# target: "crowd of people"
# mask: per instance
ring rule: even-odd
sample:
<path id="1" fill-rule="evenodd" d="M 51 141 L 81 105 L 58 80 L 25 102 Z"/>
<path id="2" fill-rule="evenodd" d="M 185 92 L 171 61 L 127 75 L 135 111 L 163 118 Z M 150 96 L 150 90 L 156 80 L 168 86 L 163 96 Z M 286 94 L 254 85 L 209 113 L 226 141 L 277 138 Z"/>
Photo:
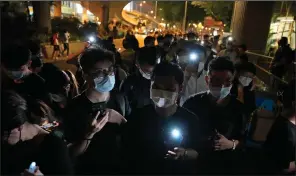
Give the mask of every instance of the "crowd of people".
<path id="1" fill-rule="evenodd" d="M 223 46 L 218 44 L 219 37 L 210 38 L 207 34 L 200 39 L 195 33 L 189 33 L 185 36 L 164 35 L 149 36 L 144 40 L 145 46 L 141 48 L 133 32 L 128 32 L 123 42 L 125 50 L 119 53 L 112 42 L 112 38 L 100 40 L 98 45 L 90 45 L 75 59 L 76 73 L 59 68 L 51 63 L 43 63 L 40 44 L 34 41 L 18 41 L 2 47 L 1 80 L 2 85 L 1 94 L 1 134 L 2 140 L 1 173 L 5 175 L 16 175 L 22 173 L 26 175 L 72 175 L 125 174 L 256 174 L 260 173 L 275 174 L 292 174 L 296 172 L 295 161 L 296 128 L 295 117 L 295 80 L 285 87 L 277 99 L 284 105 L 282 111 L 269 132 L 266 142 L 257 150 L 255 158 L 247 145 L 247 124 L 253 111 L 257 108 L 255 102 L 256 80 L 256 67 L 248 61 L 245 45 L 236 46 L 233 40 L 227 39 Z"/>

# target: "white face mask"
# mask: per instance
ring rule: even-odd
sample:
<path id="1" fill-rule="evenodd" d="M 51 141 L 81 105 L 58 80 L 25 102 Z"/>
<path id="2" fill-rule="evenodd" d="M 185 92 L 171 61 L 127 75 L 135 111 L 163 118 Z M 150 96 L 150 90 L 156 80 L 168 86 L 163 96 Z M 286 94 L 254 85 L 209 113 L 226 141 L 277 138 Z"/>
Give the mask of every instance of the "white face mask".
<path id="1" fill-rule="evenodd" d="M 202 71 L 204 68 L 204 62 L 199 62 L 198 68 L 198 72 Z"/>
<path id="2" fill-rule="evenodd" d="M 243 76 L 240 76 L 239 79 L 240 83 L 245 87 L 249 85 L 252 81 L 252 78 L 247 77 Z"/>
<path id="3" fill-rule="evenodd" d="M 217 87 L 210 87 L 210 92 L 214 97 L 219 99 L 223 99 L 229 95 L 230 93 L 230 91 L 232 87 L 232 85 L 228 87 L 221 87 L 223 88 Z"/>
<path id="4" fill-rule="evenodd" d="M 146 79 L 150 80 L 151 78 L 151 74 L 145 73 L 140 67 L 139 70 L 142 76 Z"/>
<path id="5" fill-rule="evenodd" d="M 67 98 L 65 96 L 56 94 L 51 94 L 52 99 L 54 102 L 58 102 L 58 103 L 62 102 L 66 102 L 67 100 Z"/>
<path id="6" fill-rule="evenodd" d="M 167 91 L 156 89 L 151 89 L 150 92 L 150 97 L 153 101 L 156 106 L 159 107 L 166 108 L 171 106 L 174 105 L 178 96 L 178 93 L 174 92 Z"/>

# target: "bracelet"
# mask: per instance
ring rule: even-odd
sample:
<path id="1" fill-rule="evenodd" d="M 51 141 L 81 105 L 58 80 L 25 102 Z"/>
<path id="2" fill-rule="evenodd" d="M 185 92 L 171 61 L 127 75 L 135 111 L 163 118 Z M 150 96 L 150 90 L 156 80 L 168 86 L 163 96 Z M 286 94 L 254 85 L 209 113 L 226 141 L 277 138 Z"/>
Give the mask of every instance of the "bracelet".
<path id="1" fill-rule="evenodd" d="M 236 149 L 236 145 L 235 140 L 232 140 L 233 144 L 232 150 L 235 150 Z"/>

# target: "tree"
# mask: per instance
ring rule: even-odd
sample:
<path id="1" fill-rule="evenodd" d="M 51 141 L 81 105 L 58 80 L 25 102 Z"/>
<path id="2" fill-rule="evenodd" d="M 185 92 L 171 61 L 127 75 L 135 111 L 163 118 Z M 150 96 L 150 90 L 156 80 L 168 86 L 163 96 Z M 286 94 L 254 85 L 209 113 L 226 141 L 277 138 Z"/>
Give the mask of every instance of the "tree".
<path id="1" fill-rule="evenodd" d="M 228 26 L 230 26 L 232 14 L 234 6 L 234 2 L 232 1 L 194 1 L 193 0 L 192 5 L 197 6 L 203 8 L 207 15 L 211 16 L 216 20 L 220 20 L 225 24 Z"/>
<path id="2" fill-rule="evenodd" d="M 182 21 L 182 20 L 184 13 L 184 2 L 180 1 L 182 2 L 174 1 L 170 2 L 166 1 L 158 1 L 158 9 L 157 16 L 166 20 L 164 21 L 171 22 L 178 22 Z"/>

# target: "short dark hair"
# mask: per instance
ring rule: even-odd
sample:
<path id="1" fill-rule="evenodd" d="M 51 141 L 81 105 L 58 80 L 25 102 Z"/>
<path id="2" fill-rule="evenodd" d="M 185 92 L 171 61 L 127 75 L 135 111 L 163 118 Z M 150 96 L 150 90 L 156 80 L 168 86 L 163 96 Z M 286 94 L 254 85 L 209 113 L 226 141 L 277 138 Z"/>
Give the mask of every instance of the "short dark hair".
<path id="1" fill-rule="evenodd" d="M 256 74 L 256 68 L 254 64 L 250 62 L 239 62 L 234 65 L 235 71 L 240 72 L 250 72 L 254 74 Z"/>
<path id="2" fill-rule="evenodd" d="M 210 61 L 208 68 L 208 72 L 211 73 L 213 71 L 231 71 L 229 72 L 234 73 L 234 67 L 233 63 L 227 58 L 225 57 L 217 57 L 217 58 Z"/>
<path id="3" fill-rule="evenodd" d="M 27 104 L 24 98 L 20 96 L 20 95 L 13 91 L 2 91 L 1 94 L 1 99 L 6 103 L 1 103 L 1 128 L 2 136 L 4 131 L 10 131 L 15 128 L 19 127 L 24 124 L 27 120 L 26 112 L 27 110 Z"/>
<path id="4" fill-rule="evenodd" d="M 15 44 L 17 43 L 12 43 L 14 44 L 9 45 L 3 49 L 1 54 L 2 64 L 8 69 L 20 69 L 22 66 L 27 64 L 31 59 L 32 54 L 31 53 L 30 49 L 25 44 L 21 43 Z"/>
<path id="5" fill-rule="evenodd" d="M 93 48 L 85 51 L 82 55 L 79 61 L 80 65 L 85 73 L 88 73 L 94 66 L 97 62 L 108 61 L 110 61 L 113 65 L 115 62 L 115 58 L 114 54 L 110 51 L 100 48 Z"/>
<path id="6" fill-rule="evenodd" d="M 242 44 L 238 46 L 238 48 L 242 48 L 245 52 L 247 50 L 247 46 L 244 44 Z"/>
<path id="7" fill-rule="evenodd" d="M 145 48 L 140 48 L 137 54 L 137 63 L 139 63 L 141 65 L 147 64 L 153 66 L 157 64 L 158 54 L 156 47 L 151 47 L 147 48 L 143 47 Z"/>
<path id="8" fill-rule="evenodd" d="M 202 37 L 207 38 L 211 37 L 207 34 L 206 34 Z"/>
<path id="9" fill-rule="evenodd" d="M 181 68 L 181 67 L 176 64 L 169 62 L 163 62 L 161 63 L 156 65 L 153 71 L 152 78 L 153 79 L 155 79 L 156 76 L 174 76 L 175 79 L 179 85 L 182 85 L 184 80 L 184 74 Z"/>
<path id="10" fill-rule="evenodd" d="M 190 38 L 194 38 L 198 37 L 194 32 L 190 32 L 187 34 L 187 38 L 190 39 Z"/>
<path id="11" fill-rule="evenodd" d="M 147 36 L 144 40 L 144 44 L 145 46 L 151 43 L 154 44 L 155 40 L 155 38 L 151 36 Z"/>
<path id="12" fill-rule="evenodd" d="M 159 42 L 163 42 L 164 38 L 161 34 L 160 36 L 157 37 L 157 41 Z"/>

